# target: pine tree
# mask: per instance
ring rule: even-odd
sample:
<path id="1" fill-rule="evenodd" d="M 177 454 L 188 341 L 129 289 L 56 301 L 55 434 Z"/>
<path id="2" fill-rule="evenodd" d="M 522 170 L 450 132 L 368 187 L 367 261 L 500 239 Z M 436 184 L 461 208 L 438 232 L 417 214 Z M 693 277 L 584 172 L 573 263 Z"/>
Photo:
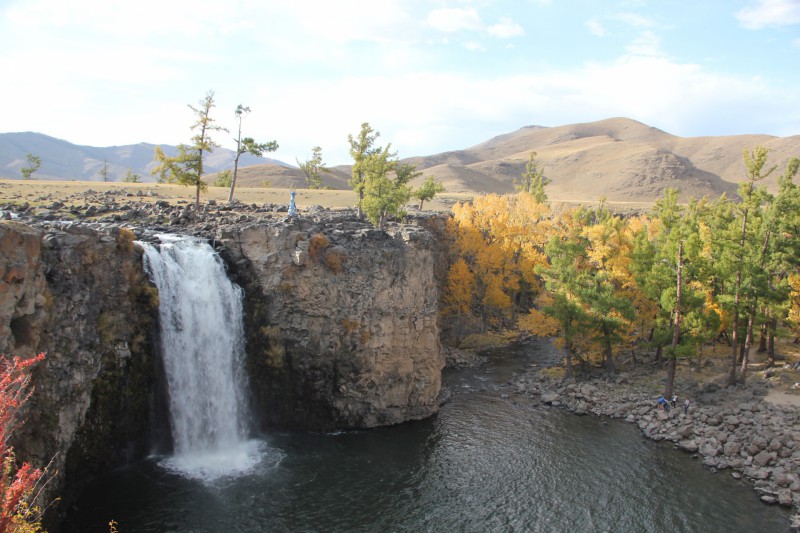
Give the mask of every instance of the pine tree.
<path id="1" fill-rule="evenodd" d="M 212 139 L 210 133 L 217 131 L 227 131 L 226 129 L 215 124 L 215 120 L 211 116 L 211 109 L 215 107 L 213 91 L 209 91 L 203 100 L 199 101 L 199 107 L 189 106 L 196 116 L 196 120 L 191 129 L 197 132 L 192 138 L 193 144 L 189 145 L 182 144 L 178 145 L 178 154 L 173 157 L 167 157 L 160 147 L 155 147 L 155 160 L 157 164 L 150 173 L 160 176 L 158 181 L 176 183 L 186 186 L 194 186 L 196 190 L 195 205 L 195 210 L 199 210 L 200 192 L 207 189 L 207 185 L 203 179 L 203 156 L 205 152 L 212 152 L 217 145 Z"/>
<path id="2" fill-rule="evenodd" d="M 238 132 L 236 140 L 237 144 L 233 173 L 229 183 L 230 189 L 228 199 L 229 204 L 233 203 L 234 199 L 234 194 L 237 181 L 239 160 L 242 154 L 249 153 L 257 157 L 262 157 L 264 153 L 276 151 L 279 147 L 277 141 L 270 141 L 266 143 L 257 143 L 252 137 L 242 137 L 242 122 L 245 115 L 251 111 L 250 108 L 239 104 L 235 112 L 238 124 Z"/>
<path id="3" fill-rule="evenodd" d="M 363 218 L 362 204 L 364 197 L 364 192 L 366 185 L 367 165 L 371 156 L 382 151 L 384 149 L 375 146 L 375 142 L 380 137 L 380 133 L 373 130 L 369 123 L 366 122 L 361 124 L 361 129 L 357 137 L 348 134 L 348 142 L 350 146 L 349 152 L 354 161 L 352 168 L 352 174 L 349 183 L 358 196 L 357 210 L 359 219 Z"/>
<path id="4" fill-rule="evenodd" d="M 321 173 L 330 172 L 323 162 L 321 147 L 317 146 L 312 148 L 312 156 L 304 162 L 297 160 L 298 166 L 304 173 L 306 177 L 306 184 L 309 189 L 320 189 L 322 186 L 322 182 Z"/>

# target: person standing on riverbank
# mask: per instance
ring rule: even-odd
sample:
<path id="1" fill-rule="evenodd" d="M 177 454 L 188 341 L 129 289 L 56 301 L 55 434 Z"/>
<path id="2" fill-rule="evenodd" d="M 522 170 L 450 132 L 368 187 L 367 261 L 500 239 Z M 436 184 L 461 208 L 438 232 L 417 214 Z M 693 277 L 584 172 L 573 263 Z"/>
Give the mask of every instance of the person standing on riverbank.
<path id="1" fill-rule="evenodd" d="M 670 405 L 668 401 L 662 396 L 660 396 L 657 401 L 659 406 L 659 408 L 663 408 L 668 413 L 670 409 Z"/>
<path id="2" fill-rule="evenodd" d="M 685 414 L 688 414 L 688 410 L 690 403 L 690 402 L 688 398 L 686 398 L 683 403 L 684 411 Z"/>

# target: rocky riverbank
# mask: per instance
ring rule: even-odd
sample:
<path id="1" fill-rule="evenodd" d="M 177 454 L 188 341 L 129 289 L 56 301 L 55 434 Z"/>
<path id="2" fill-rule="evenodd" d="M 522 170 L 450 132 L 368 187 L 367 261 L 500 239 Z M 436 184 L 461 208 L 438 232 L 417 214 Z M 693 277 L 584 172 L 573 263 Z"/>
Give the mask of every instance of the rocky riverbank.
<path id="1" fill-rule="evenodd" d="M 682 396 L 676 407 L 668 411 L 658 409 L 656 400 L 659 394 L 654 385 L 654 374 L 643 371 L 620 375 L 614 380 L 598 377 L 582 380 L 554 378 L 536 368 L 508 382 L 503 397 L 508 400 L 562 408 L 579 415 L 591 414 L 621 419 L 637 425 L 644 436 L 656 441 L 667 441 L 702 461 L 703 465 L 713 471 L 730 470 L 732 476 L 750 481 L 763 502 L 795 508 L 790 524 L 793 529 L 800 529 L 800 416 L 796 405 L 778 405 L 766 400 L 769 385 L 751 378 L 751 384 L 729 388 L 720 387 L 715 381 L 700 383 L 688 381 L 677 392 L 690 399 L 689 409 L 684 412 Z"/>

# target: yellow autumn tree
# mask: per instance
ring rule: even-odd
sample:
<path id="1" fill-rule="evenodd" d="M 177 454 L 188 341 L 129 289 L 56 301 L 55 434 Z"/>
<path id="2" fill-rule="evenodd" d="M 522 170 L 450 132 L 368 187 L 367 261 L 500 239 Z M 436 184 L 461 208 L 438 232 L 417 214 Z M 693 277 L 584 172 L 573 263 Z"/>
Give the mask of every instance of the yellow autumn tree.
<path id="1" fill-rule="evenodd" d="M 456 204 L 453 208 L 453 221 L 448 227 L 451 233 L 457 258 L 463 260 L 474 277 L 474 282 L 469 286 L 475 291 L 470 300 L 481 305 L 475 311 L 479 314 L 483 328 L 513 325 L 520 311 L 526 312 L 533 304 L 533 299 L 541 287 L 535 272 L 535 266 L 545 261 L 543 249 L 548 237 L 550 224 L 550 210 L 547 205 L 536 202 L 530 194 L 521 194 L 501 196 L 494 194 L 477 197 L 470 203 Z M 464 297 L 463 292 L 460 296 L 446 295 L 445 299 L 457 300 Z M 464 265 L 459 265 L 453 275 L 464 273 Z M 464 288 L 453 284 L 453 290 Z"/>

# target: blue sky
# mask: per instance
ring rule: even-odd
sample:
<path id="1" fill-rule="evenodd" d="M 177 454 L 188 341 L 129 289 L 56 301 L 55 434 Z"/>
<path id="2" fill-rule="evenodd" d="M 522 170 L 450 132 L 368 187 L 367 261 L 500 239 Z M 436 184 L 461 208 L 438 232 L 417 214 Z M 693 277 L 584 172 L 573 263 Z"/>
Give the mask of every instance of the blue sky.
<path id="1" fill-rule="evenodd" d="M 759 133 L 783 136 L 800 134 L 800 0 L 516 0 L 266 0 L 135 0 L 0 0 L 0 106 L 0 131 L 37 131 L 78 144 L 106 146 L 146 142 L 172 144 L 190 141 L 193 116 L 188 104 L 195 105 L 212 89 L 217 103 L 213 115 L 220 125 L 235 129 L 234 110 L 241 103 L 253 109 L 244 121 L 244 134 L 260 141 L 277 140 L 281 148 L 273 156 L 289 163 L 306 159 L 318 144 L 328 165 L 349 163 L 347 136 L 368 121 L 402 158 L 464 148 L 527 125 L 555 126 L 625 116 L 683 137 Z M 228 148 L 234 147 L 231 134 L 219 133 L 215 139 Z"/>

